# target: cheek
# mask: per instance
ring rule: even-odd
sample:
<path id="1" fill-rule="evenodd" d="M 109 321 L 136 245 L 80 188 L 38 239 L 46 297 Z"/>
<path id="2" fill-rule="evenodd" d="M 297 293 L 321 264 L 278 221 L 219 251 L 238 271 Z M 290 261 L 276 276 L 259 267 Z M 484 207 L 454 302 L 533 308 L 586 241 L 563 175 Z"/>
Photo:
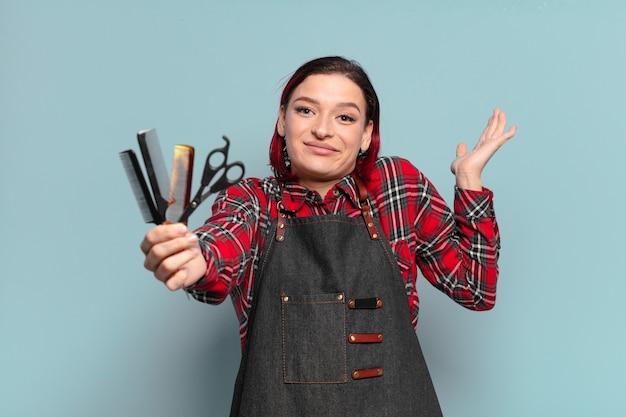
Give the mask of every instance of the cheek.
<path id="1" fill-rule="evenodd" d="M 298 134 L 298 132 L 302 131 L 303 127 L 303 122 L 297 119 L 298 118 L 293 118 L 287 117 L 283 123 L 285 133 L 285 137 L 293 137 L 295 138 Z"/>
<path id="2" fill-rule="evenodd" d="M 297 155 L 297 145 L 294 140 L 290 140 L 288 135 L 285 138 L 285 143 L 286 151 L 290 158 L 292 158 Z"/>
<path id="3" fill-rule="evenodd" d="M 350 146 L 356 153 L 360 152 L 362 147 L 366 144 L 364 134 L 362 129 L 358 129 L 353 132 L 351 137 L 353 138 Z"/>

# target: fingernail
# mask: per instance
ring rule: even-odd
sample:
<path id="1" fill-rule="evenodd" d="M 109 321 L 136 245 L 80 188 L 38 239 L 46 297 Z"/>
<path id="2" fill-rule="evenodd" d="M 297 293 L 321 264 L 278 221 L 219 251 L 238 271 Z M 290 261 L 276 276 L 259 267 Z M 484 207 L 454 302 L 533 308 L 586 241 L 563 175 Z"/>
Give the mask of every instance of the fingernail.
<path id="1" fill-rule="evenodd" d="M 188 241 L 190 242 L 194 242 L 198 240 L 198 239 L 197 235 L 193 234 L 190 234 L 187 238 Z"/>

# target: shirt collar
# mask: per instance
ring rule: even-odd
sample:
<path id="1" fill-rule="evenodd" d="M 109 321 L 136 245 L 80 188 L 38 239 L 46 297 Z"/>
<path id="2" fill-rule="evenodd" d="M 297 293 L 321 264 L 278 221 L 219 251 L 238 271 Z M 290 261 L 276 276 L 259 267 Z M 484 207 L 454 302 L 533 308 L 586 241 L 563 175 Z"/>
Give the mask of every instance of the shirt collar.
<path id="1" fill-rule="evenodd" d="M 281 199 L 285 209 L 291 212 L 296 212 L 305 204 L 319 205 L 324 204 L 324 198 L 318 193 L 308 189 L 295 181 L 283 181 L 281 184 Z M 347 175 L 340 180 L 330 191 L 330 193 L 337 192 L 343 194 L 355 207 L 359 207 L 359 197 L 357 188 L 351 175 Z"/>

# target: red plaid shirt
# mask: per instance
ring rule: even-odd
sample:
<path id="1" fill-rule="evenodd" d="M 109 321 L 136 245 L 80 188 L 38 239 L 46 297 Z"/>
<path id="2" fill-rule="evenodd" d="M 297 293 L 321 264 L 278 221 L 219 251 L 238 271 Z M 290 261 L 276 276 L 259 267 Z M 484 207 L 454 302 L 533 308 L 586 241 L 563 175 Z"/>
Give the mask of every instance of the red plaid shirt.
<path id="1" fill-rule="evenodd" d="M 415 285 L 419 269 L 430 283 L 461 305 L 471 310 L 486 310 L 494 307 L 498 272 L 497 262 L 500 245 L 498 227 L 494 216 L 491 190 L 473 191 L 456 189 L 453 213 L 426 177 L 407 161 L 399 158 L 384 157 L 377 160 L 376 171 L 367 186 L 374 216 L 378 219 L 395 255 L 405 283 L 413 326 L 417 325 L 419 301 Z M 273 221 L 277 218 L 277 197 L 281 190 L 277 178 L 247 179 L 219 194 L 213 206 L 213 215 L 204 225 L 196 230 L 208 266 L 206 276 L 188 290 L 196 300 L 212 304 L 222 303 L 230 294 L 239 319 L 242 348 L 245 342 L 249 314 L 253 299 L 253 284 L 259 261 Z M 339 214 L 355 217 L 362 215 L 358 206 L 358 193 L 351 175 L 342 179 L 323 199 L 317 192 L 311 191 L 293 182 L 284 183 L 282 199 L 285 208 L 299 217 L 314 215 Z"/>

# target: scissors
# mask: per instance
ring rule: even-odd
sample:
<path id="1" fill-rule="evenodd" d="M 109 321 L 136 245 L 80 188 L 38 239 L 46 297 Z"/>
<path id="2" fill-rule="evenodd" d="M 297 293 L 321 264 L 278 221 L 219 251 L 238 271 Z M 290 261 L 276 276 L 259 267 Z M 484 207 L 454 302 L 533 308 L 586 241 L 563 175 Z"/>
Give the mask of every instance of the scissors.
<path id="1" fill-rule="evenodd" d="M 201 184 L 199 189 L 180 217 L 179 222 L 185 223 L 189 217 L 198 206 L 212 194 L 222 190 L 237 183 L 244 177 L 245 169 L 243 163 L 239 161 L 231 163 L 227 162 L 228 153 L 230 142 L 226 136 L 221 137 L 227 142 L 224 147 L 215 149 L 209 153 L 206 159 L 204 170 L 201 180 Z M 210 161 L 213 156 L 218 154 L 223 154 L 223 159 L 219 165 L 212 165 Z M 228 174 L 233 167 L 238 167 L 241 171 L 237 178 L 231 179 Z M 223 171 L 216 181 L 211 185 L 209 185 L 219 171 Z M 205 193 L 202 192 L 209 186 L 209 190 Z"/>

